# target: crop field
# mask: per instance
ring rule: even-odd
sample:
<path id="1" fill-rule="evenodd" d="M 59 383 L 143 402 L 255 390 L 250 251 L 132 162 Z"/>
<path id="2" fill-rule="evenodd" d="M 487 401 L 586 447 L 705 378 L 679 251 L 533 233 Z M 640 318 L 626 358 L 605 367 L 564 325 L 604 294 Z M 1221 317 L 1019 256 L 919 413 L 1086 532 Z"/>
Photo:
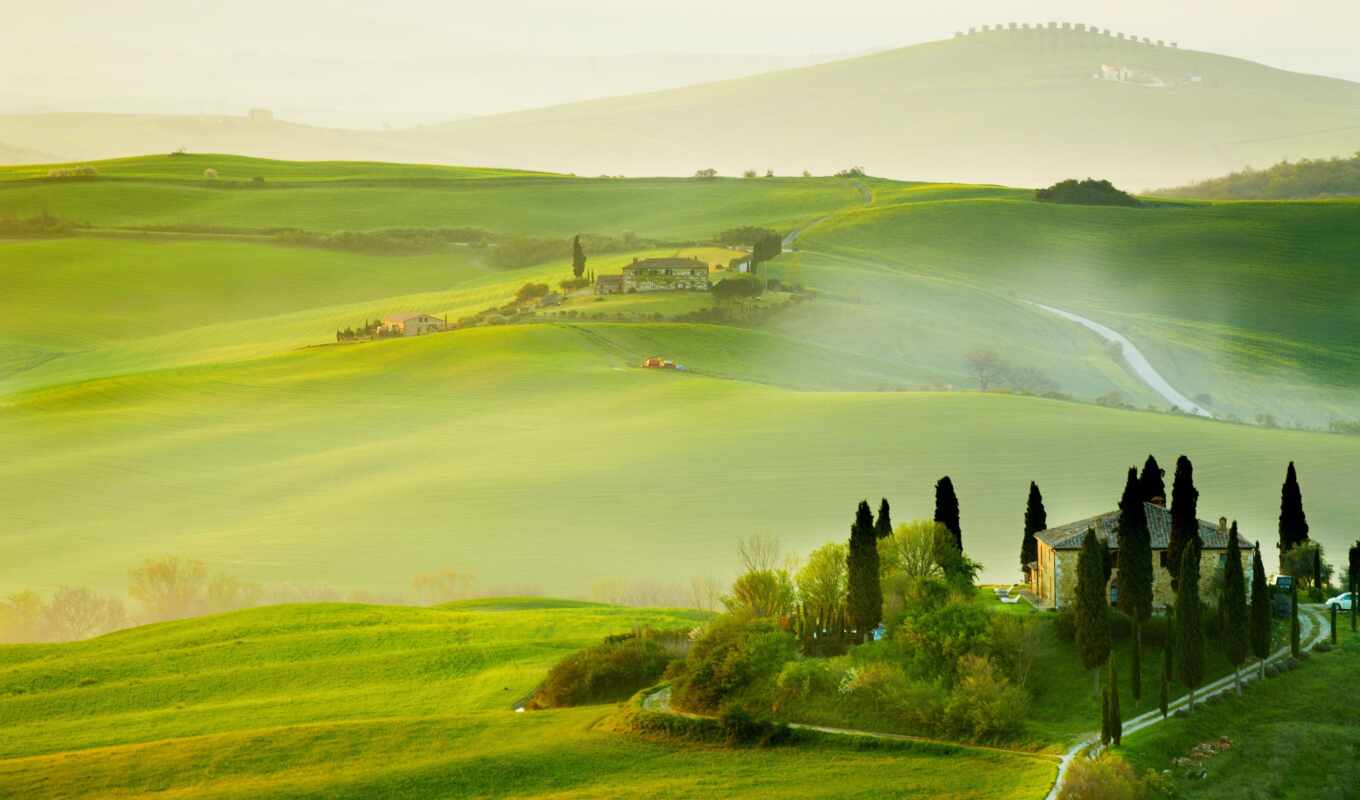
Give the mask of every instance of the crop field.
<path id="1" fill-rule="evenodd" d="M 702 618 L 696 612 L 628 609 L 530 599 L 416 608 L 334 605 L 282 606 L 141 628 L 75 644 L 0 647 L 0 715 L 8 732 L 0 746 L 0 794 L 17 797 L 136 796 L 148 793 L 205 798 L 340 797 L 686 797 L 718 791 L 752 796 L 881 797 L 885 782 L 904 795 L 1033 800 L 1052 782 L 1054 766 L 1044 760 L 967 750 L 829 746 L 811 754 L 802 749 L 738 750 L 648 741 L 598 729 L 611 705 L 515 714 L 512 708 L 563 654 L 637 626 L 684 627 Z"/>

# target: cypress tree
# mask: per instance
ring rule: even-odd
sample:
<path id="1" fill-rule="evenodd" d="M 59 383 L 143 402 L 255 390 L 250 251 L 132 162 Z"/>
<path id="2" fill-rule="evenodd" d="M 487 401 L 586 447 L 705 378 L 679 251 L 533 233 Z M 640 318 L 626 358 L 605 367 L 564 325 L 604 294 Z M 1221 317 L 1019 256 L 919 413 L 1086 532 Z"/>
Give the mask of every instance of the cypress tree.
<path id="1" fill-rule="evenodd" d="M 581 244 L 579 234 L 573 238 L 573 249 L 572 262 L 573 276 L 576 278 L 581 278 L 585 271 L 587 259 Z"/>
<path id="2" fill-rule="evenodd" d="M 955 544 L 959 551 L 963 552 L 961 533 L 959 505 L 952 481 L 948 476 L 943 476 L 935 486 L 935 505 L 934 520 L 944 525 L 954 536 Z"/>
<path id="3" fill-rule="evenodd" d="M 1314 550 L 1313 569 L 1313 585 L 1315 594 L 1323 591 L 1323 578 L 1321 552 L 1320 546 Z"/>
<path id="4" fill-rule="evenodd" d="M 1281 497 L 1281 509 L 1279 519 L 1279 548 L 1281 555 L 1296 545 L 1309 539 L 1309 528 L 1304 511 L 1300 489 L 1294 464 L 1291 460 L 1288 466 L 1285 480 L 1282 486 Z"/>
<path id="5" fill-rule="evenodd" d="M 1102 547 L 1093 529 L 1087 532 L 1078 556 L 1076 598 L 1076 638 L 1084 668 L 1092 671 L 1096 695 L 1099 696 L 1100 678 L 1098 668 L 1106 662 L 1110 654 L 1111 644 Z"/>
<path id="6" fill-rule="evenodd" d="M 1197 501 L 1198 493 L 1193 482 L 1193 466 L 1188 458 L 1182 454 L 1178 459 L 1173 482 L 1170 512 L 1171 520 L 1171 528 L 1167 552 L 1167 567 L 1171 574 L 1173 589 L 1179 591 L 1180 561 L 1181 555 L 1192 539 L 1198 543 Z"/>
<path id="7" fill-rule="evenodd" d="M 1171 683 L 1174 664 L 1173 651 L 1175 630 L 1174 613 L 1168 608 L 1166 637 L 1163 646 L 1162 670 L 1160 687 L 1159 706 L 1163 719 L 1168 716 Z"/>
<path id="8" fill-rule="evenodd" d="M 1110 734 L 1110 738 L 1115 746 L 1120 746 L 1122 738 L 1122 725 L 1116 664 L 1116 658 L 1109 658 L 1108 663 L 1109 673 L 1106 691 L 1108 698 L 1108 714 Z"/>
<path id="9" fill-rule="evenodd" d="M 1037 561 L 1037 540 L 1034 534 L 1047 529 L 1046 512 L 1040 491 L 1036 483 L 1031 482 L 1024 517 L 1024 534 L 1020 556 L 1021 567 L 1028 579 L 1029 565 Z"/>
<path id="10" fill-rule="evenodd" d="M 1253 559 L 1250 620 L 1250 641 L 1252 652 L 1259 661 L 1261 679 L 1265 677 L 1265 661 L 1270 654 L 1271 631 L 1271 598 L 1267 583 L 1258 541 L 1256 545 Z"/>
<path id="11" fill-rule="evenodd" d="M 1142 499 L 1146 502 L 1152 502 L 1160 498 L 1165 503 L 1166 493 L 1164 482 L 1164 472 L 1159 466 L 1155 458 L 1150 454 L 1146 460 L 1139 478 L 1139 483 Z"/>
<path id="12" fill-rule="evenodd" d="M 1101 691 L 1102 718 L 1100 739 L 1102 744 L 1108 746 L 1111 740 L 1111 730 L 1110 697 L 1108 691 Z"/>
<path id="13" fill-rule="evenodd" d="M 893 528 L 889 503 L 886 498 L 882 498 L 877 518 L 875 522 L 875 532 L 878 539 L 882 539 L 890 536 L 893 532 Z"/>
<path id="14" fill-rule="evenodd" d="M 851 622 L 861 638 L 866 640 L 881 620 L 882 598 L 879 572 L 880 568 L 877 547 L 877 539 L 872 512 L 867 501 L 860 501 L 851 530 L 847 559 L 848 581 L 848 609 Z"/>
<path id="15" fill-rule="evenodd" d="M 1204 644 L 1202 626 L 1202 609 L 1199 590 L 1200 566 L 1200 543 L 1197 537 L 1187 541 L 1182 555 L 1180 567 L 1180 586 L 1176 600 L 1176 614 L 1179 629 L 1178 644 L 1180 651 L 1180 669 L 1181 681 L 1189 689 L 1189 707 L 1193 708 L 1196 688 L 1203 682 Z"/>
<path id="16" fill-rule="evenodd" d="M 1237 691 L 1241 694 L 1241 682 L 1240 669 L 1247 657 L 1250 641 L 1250 633 L 1244 573 L 1242 567 L 1237 525 L 1235 519 L 1230 528 L 1221 604 L 1225 623 L 1222 636 L 1228 661 L 1234 668 L 1234 675 Z"/>
<path id="17" fill-rule="evenodd" d="M 1349 585 L 1351 612 L 1351 626 L 1353 631 L 1357 631 L 1357 615 L 1360 610 L 1360 597 L 1356 597 L 1360 589 L 1360 539 L 1348 550 Z"/>
<path id="18" fill-rule="evenodd" d="M 1142 623 L 1135 617 L 1133 621 L 1130 675 L 1131 694 L 1137 704 L 1142 698 L 1141 669 L 1142 654 L 1141 633 Z"/>
<path id="19" fill-rule="evenodd" d="M 1144 501 L 1141 495 L 1136 469 L 1129 468 L 1125 488 L 1119 504 L 1120 515 L 1117 525 L 1119 558 L 1118 607 L 1136 621 L 1146 621 L 1151 614 L 1153 583 L 1152 551 Z"/>
<path id="20" fill-rule="evenodd" d="M 1291 586 L 1290 629 L 1290 646 L 1291 656 L 1296 659 L 1300 658 L 1301 640 L 1300 623 L 1298 613 L 1297 590 L 1297 585 L 1296 583 Z"/>

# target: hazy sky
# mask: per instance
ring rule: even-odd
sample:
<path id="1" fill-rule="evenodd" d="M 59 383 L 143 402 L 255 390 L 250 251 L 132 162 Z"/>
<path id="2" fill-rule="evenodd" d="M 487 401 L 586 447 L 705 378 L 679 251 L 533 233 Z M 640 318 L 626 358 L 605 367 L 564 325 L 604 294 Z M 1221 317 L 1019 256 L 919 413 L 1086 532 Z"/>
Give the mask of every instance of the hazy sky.
<path id="1" fill-rule="evenodd" d="M 729 77 L 947 37 L 957 29 L 994 22 L 1063 20 L 1088 23 L 1297 70 L 1360 80 L 1360 50 L 1354 36 L 1360 25 L 1360 4 L 1354 0 L 1298 0 L 1290 4 L 1252 0 L 1143 0 L 1139 3 L 983 0 L 928 5 L 900 0 L 496 0 L 486 2 L 415 0 L 324 2 L 320 0 L 130 0 L 106 4 L 58 0 L 22 5 L 9 0 L 10 11 L 0 12 L 0 112 L 67 110 L 237 114 L 252 106 L 272 107 L 285 117 L 313 122 L 356 125 L 411 124 Z"/>

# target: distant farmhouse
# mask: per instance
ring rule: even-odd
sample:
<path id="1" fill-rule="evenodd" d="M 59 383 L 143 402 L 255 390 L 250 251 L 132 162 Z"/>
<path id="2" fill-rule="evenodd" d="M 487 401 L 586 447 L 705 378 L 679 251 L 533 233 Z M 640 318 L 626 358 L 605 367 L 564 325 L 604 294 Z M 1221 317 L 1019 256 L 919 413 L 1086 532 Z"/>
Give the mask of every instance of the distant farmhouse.
<path id="1" fill-rule="evenodd" d="M 385 317 L 382 321 L 382 327 L 399 332 L 404 336 L 420 335 L 445 330 L 447 326 L 445 320 L 425 314 L 414 313 Z"/>
<path id="2" fill-rule="evenodd" d="M 597 277 L 595 292 L 600 294 L 694 290 L 705 291 L 710 288 L 708 264 L 697 258 L 654 258 L 638 260 L 624 267 L 621 275 L 602 275 Z"/>
<path id="3" fill-rule="evenodd" d="M 1061 608 L 1074 603 L 1078 571 L 1077 558 L 1087 531 L 1094 530 L 1097 537 L 1108 544 L 1113 562 L 1109 589 L 1112 595 L 1117 592 L 1119 543 L 1116 527 L 1121 513 L 1116 510 L 1093 517 L 1055 527 L 1035 534 L 1038 544 L 1038 560 L 1028 566 L 1030 588 L 1046 608 Z M 1161 502 L 1148 502 L 1145 507 L 1154 563 L 1153 604 L 1170 604 L 1174 599 L 1167 563 L 1167 551 L 1171 528 L 1171 514 Z M 1226 563 L 1229 530 L 1225 519 L 1218 524 L 1198 520 L 1200 538 L 1202 543 L 1201 593 L 1208 596 L 1216 574 Z M 1244 574 L 1250 575 L 1255 546 L 1238 535 Z"/>

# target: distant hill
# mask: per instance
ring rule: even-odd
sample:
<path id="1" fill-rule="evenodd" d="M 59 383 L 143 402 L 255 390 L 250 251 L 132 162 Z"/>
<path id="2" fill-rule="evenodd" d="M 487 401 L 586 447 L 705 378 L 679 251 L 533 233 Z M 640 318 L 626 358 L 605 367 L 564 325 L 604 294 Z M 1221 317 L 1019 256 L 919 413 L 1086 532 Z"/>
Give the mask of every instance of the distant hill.
<path id="1" fill-rule="evenodd" d="M 47 163 L 58 160 L 49 153 L 22 147 L 15 147 L 0 142 L 0 164 L 10 164 L 14 165 Z"/>
<path id="2" fill-rule="evenodd" d="M 1131 188 L 1176 185 L 1253 163 L 1351 152 L 1360 129 L 1360 84 L 1278 70 L 1241 59 L 1120 39 L 1092 31 L 987 31 L 827 64 L 678 89 L 478 118 L 405 131 L 346 131 L 240 118 L 67 115 L 0 117 L 0 141 L 50 150 L 70 159 L 84 159 L 179 149 L 307 159 L 373 159 L 514 167 L 583 174 L 686 175 L 709 166 L 731 176 L 745 169 L 826 174 L 858 163 L 877 175 L 926 180 L 957 180 L 1039 186 L 1070 177 L 1101 177 Z"/>
<path id="3" fill-rule="evenodd" d="M 1350 159 L 1335 158 L 1320 160 L 1284 161 L 1263 170 L 1245 169 L 1225 176 L 1178 187 L 1159 190 L 1151 194 L 1172 197 L 1198 199 L 1307 199 L 1360 196 L 1360 151 Z"/>

